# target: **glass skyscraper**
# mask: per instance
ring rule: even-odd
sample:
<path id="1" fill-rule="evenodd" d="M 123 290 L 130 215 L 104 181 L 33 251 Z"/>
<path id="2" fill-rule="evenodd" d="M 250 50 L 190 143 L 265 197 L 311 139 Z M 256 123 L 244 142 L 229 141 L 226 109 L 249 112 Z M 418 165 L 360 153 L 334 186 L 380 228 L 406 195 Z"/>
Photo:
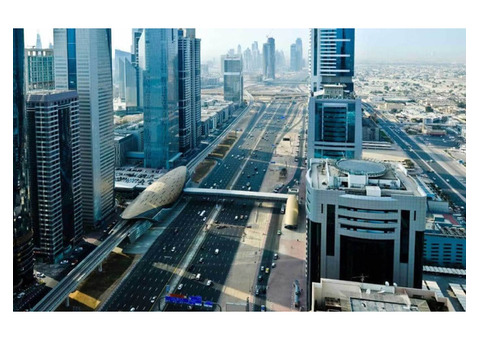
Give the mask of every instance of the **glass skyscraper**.
<path id="1" fill-rule="evenodd" d="M 25 108 L 25 97 L 26 89 L 25 74 L 24 29 L 13 29 L 13 284 L 14 290 L 23 284 L 33 281 L 33 230 L 31 222 L 30 195 L 28 179 L 28 147 L 27 122 Z"/>
<path id="2" fill-rule="evenodd" d="M 150 168 L 173 168 L 180 157 L 179 148 L 179 114 L 178 91 L 178 29 L 144 29 L 138 43 L 140 79 L 144 113 L 144 166 Z"/>
<path id="3" fill-rule="evenodd" d="M 263 74 L 265 79 L 275 79 L 275 42 L 274 38 L 269 37 L 267 41 L 268 42 L 263 45 Z"/>
<path id="4" fill-rule="evenodd" d="M 78 243 L 83 237 L 80 161 L 79 136 L 79 124 L 78 97 L 76 91 L 51 91 L 42 90 L 32 92 L 28 95 L 27 106 L 29 145 L 29 168 L 31 195 L 31 212 L 34 229 L 35 250 L 37 255 L 50 262 L 54 262 L 61 258 L 64 247 Z"/>
<path id="5" fill-rule="evenodd" d="M 324 28 L 315 28 L 310 30 L 310 53 L 311 91 L 314 92 L 321 90 L 323 84 L 343 84 L 346 86 L 345 90 L 349 91 L 353 91 L 353 85 L 352 78 L 354 75 L 355 34 L 354 29 L 338 28 L 322 29 Z"/>
<path id="6" fill-rule="evenodd" d="M 201 129 L 201 109 L 200 86 L 201 70 L 200 51 L 201 41 L 195 35 L 195 29 L 187 29 L 185 30 L 179 30 L 178 46 L 179 98 L 179 148 L 181 152 L 186 153 L 198 146 L 200 141 Z"/>
<path id="7" fill-rule="evenodd" d="M 114 165 L 113 106 L 111 29 L 54 29 L 54 51 L 55 85 L 58 90 L 76 90 L 79 98 L 79 116 L 80 134 L 79 141 L 81 162 L 80 162 L 82 182 L 83 220 L 85 227 L 96 227 L 114 211 Z"/>
<path id="8" fill-rule="evenodd" d="M 239 55 L 238 57 L 227 57 L 224 61 L 224 100 L 228 101 L 232 101 L 240 105 L 243 101 L 243 63 L 242 59 Z"/>

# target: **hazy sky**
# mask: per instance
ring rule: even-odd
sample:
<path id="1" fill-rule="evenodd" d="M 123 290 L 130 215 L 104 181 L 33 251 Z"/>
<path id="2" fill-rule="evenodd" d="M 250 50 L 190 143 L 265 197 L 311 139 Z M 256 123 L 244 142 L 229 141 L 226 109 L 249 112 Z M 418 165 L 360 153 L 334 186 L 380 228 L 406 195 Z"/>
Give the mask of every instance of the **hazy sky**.
<path id="1" fill-rule="evenodd" d="M 466 29 L 356 29 L 356 62 L 449 62 L 466 63 Z M 304 57 L 307 58 L 309 39 L 309 29 L 253 29 L 197 29 L 197 35 L 202 41 L 202 59 L 207 60 L 213 58 L 219 59 L 220 54 L 224 54 L 231 48 L 236 49 L 239 43 L 244 51 L 254 41 L 258 41 L 260 50 L 267 39 L 267 35 L 275 38 L 277 50 L 283 50 L 288 60 L 290 52 L 289 47 L 298 37 L 302 38 L 304 50 Z M 118 49 L 130 51 L 131 39 L 131 28 L 112 28 L 113 49 Z M 53 41 L 53 30 L 48 28 L 40 29 L 25 29 L 25 42 L 27 46 L 35 45 L 37 31 L 41 34 L 43 47 L 48 47 L 48 43 Z"/>

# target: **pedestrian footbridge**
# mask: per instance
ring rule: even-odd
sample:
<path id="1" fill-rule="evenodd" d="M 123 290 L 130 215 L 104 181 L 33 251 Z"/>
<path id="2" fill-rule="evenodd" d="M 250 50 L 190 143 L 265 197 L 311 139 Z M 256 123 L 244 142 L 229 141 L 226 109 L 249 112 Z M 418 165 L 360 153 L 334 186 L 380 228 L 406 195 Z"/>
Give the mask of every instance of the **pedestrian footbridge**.
<path id="1" fill-rule="evenodd" d="M 183 193 L 189 196 L 214 196 L 220 198 L 225 198 L 252 199 L 264 201 L 279 201 L 286 202 L 288 198 L 291 194 L 272 193 L 266 192 L 258 192 L 238 190 L 212 189 L 196 188 L 184 188 Z"/>

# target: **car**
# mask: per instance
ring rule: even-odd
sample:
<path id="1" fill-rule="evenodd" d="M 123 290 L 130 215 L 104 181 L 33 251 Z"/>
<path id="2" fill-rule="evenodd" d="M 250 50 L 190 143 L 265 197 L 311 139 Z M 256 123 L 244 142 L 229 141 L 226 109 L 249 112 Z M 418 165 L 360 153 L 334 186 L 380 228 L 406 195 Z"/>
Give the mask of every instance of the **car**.
<path id="1" fill-rule="evenodd" d="M 73 261 L 72 259 L 71 265 L 74 266 L 80 261 L 78 259 L 74 259 Z M 45 277 L 44 275 L 43 277 Z"/>
<path id="2" fill-rule="evenodd" d="M 152 296 L 150 300 L 151 303 L 154 303 L 156 299 L 156 296 Z"/>
<path id="3" fill-rule="evenodd" d="M 236 220 L 238 220 L 238 216 L 236 214 L 235 219 Z"/>
<path id="4" fill-rule="evenodd" d="M 259 296 L 260 292 L 260 289 L 258 288 L 256 288 L 255 293 L 256 296 Z"/>
<path id="5" fill-rule="evenodd" d="M 265 305 L 261 305 L 261 310 L 262 312 L 266 312 L 266 308 Z"/>
<path id="6" fill-rule="evenodd" d="M 198 262 L 201 263 L 205 262 L 204 261 L 203 257 L 202 259 L 201 257 Z"/>
<path id="7" fill-rule="evenodd" d="M 61 265 L 68 264 L 69 261 L 65 259 L 61 261 L 60 262 Z"/>
<path id="8" fill-rule="evenodd" d="M 176 248 L 177 247 L 172 247 L 171 252 L 175 252 Z"/>
<path id="9" fill-rule="evenodd" d="M 25 296 L 25 292 L 20 292 L 17 296 L 18 299 L 20 299 L 24 297 Z"/>
<path id="10" fill-rule="evenodd" d="M 205 222 L 207 218 L 205 216 L 203 219 L 204 223 Z"/>
<path id="11" fill-rule="evenodd" d="M 199 272 L 196 276 L 196 280 L 199 281 L 200 281 L 201 277 L 201 275 Z"/>
<path id="12" fill-rule="evenodd" d="M 135 307 L 131 307 L 130 311 L 132 312 L 135 311 Z"/>
<path id="13" fill-rule="evenodd" d="M 277 260 L 278 259 L 278 255 L 276 252 L 274 255 L 274 259 Z"/>
<path id="14" fill-rule="evenodd" d="M 277 235 L 281 235 L 282 234 L 281 230 L 278 230 L 277 233 Z"/>
<path id="15" fill-rule="evenodd" d="M 76 252 L 79 252 L 83 251 L 83 247 L 77 247 L 77 249 L 76 247 L 74 251 Z"/>
<path id="16" fill-rule="evenodd" d="M 183 284 L 179 284 L 179 287 L 178 285 L 177 290 L 182 290 L 183 286 Z"/>
<path id="17" fill-rule="evenodd" d="M 215 253 L 216 255 L 219 254 L 219 249 L 217 249 L 219 248 L 215 249 Z"/>
<path id="18" fill-rule="evenodd" d="M 268 274 L 269 274 L 269 268 L 267 268 L 269 267 L 265 268 L 265 273 Z"/>
<path id="19" fill-rule="evenodd" d="M 212 286 L 213 284 L 212 280 L 208 280 L 206 284 L 208 286 Z"/>
<path id="20" fill-rule="evenodd" d="M 38 272 L 37 277 L 41 278 L 45 278 L 45 274 L 43 273 L 39 273 Z"/>
<path id="21" fill-rule="evenodd" d="M 263 277 L 264 276 L 260 275 L 258 277 L 258 282 L 262 282 L 263 281 Z"/>
<path id="22" fill-rule="evenodd" d="M 276 267 L 276 263 L 274 262 L 272 262 L 272 266 L 270 267 L 275 268 Z"/>
<path id="23" fill-rule="evenodd" d="M 261 272 L 263 272 L 265 268 L 263 267 L 265 266 L 261 266 L 260 269 Z"/>

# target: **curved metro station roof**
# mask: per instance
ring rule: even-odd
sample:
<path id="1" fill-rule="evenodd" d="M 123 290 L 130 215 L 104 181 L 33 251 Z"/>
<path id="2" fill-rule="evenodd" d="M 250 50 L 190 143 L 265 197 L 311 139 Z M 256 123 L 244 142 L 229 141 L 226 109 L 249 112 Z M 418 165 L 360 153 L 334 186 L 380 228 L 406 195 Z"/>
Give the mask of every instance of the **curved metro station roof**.
<path id="1" fill-rule="evenodd" d="M 184 166 L 180 166 L 170 171 L 146 188 L 124 211 L 121 216 L 124 219 L 149 219 L 154 217 L 154 216 L 162 207 L 167 206 L 175 202 L 181 194 L 187 178 L 187 168 Z"/>

